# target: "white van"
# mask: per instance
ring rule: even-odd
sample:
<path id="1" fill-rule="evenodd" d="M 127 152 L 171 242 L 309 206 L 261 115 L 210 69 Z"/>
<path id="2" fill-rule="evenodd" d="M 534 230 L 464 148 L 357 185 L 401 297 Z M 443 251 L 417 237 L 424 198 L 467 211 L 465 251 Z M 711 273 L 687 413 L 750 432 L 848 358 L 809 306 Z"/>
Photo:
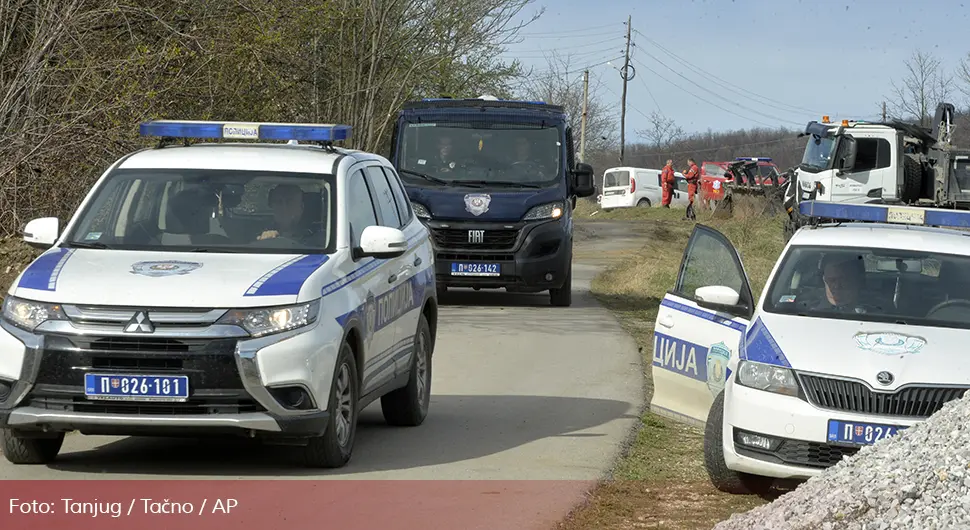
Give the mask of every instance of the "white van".
<path id="1" fill-rule="evenodd" d="M 602 194 L 599 202 L 601 209 L 608 210 L 616 208 L 660 206 L 662 199 L 661 170 L 629 167 L 617 167 L 606 170 L 603 181 Z M 676 184 L 673 196 L 671 200 L 671 206 L 687 206 L 687 187 L 686 180 L 680 172 L 675 172 Z"/>

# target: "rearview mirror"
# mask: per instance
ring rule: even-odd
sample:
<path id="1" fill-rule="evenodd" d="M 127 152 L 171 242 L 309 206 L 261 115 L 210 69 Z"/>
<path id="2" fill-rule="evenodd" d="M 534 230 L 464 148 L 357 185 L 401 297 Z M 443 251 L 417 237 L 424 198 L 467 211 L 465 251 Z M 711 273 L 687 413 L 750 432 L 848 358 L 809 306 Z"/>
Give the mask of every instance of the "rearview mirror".
<path id="1" fill-rule="evenodd" d="M 843 148 L 842 156 L 840 160 L 840 165 L 839 169 L 846 172 L 852 171 L 855 165 L 858 149 L 858 145 L 855 139 L 850 136 L 843 136 L 842 141 Z"/>
<path id="2" fill-rule="evenodd" d="M 23 233 L 23 239 L 25 243 L 35 248 L 48 250 L 56 241 L 59 233 L 59 220 L 55 217 L 46 217 L 32 220 L 25 226 Z"/>
<path id="3" fill-rule="evenodd" d="M 734 314 L 742 315 L 748 313 L 748 307 L 740 302 L 740 295 L 737 291 L 730 287 L 717 285 L 700 287 L 695 290 L 694 296 L 698 305 L 708 309 Z"/>
<path id="4" fill-rule="evenodd" d="M 591 196 L 596 192 L 593 183 L 593 169 L 591 165 L 580 162 L 576 166 L 572 173 L 573 181 L 573 190 L 574 194 L 580 197 L 586 197 Z"/>
<path id="5" fill-rule="evenodd" d="M 380 259 L 388 259 L 398 257 L 404 254 L 407 249 L 407 240 L 404 234 L 401 230 L 389 227 L 373 225 L 365 228 L 361 235 L 361 240 L 356 253 L 358 257 L 374 257 Z"/>

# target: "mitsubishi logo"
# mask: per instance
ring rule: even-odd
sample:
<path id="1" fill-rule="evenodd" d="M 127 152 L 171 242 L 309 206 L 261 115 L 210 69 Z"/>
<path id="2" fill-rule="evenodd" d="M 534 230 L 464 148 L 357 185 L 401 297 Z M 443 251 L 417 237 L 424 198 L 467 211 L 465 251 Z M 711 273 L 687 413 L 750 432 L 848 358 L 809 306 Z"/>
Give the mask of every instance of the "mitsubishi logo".
<path id="1" fill-rule="evenodd" d="M 484 230 L 468 230 L 468 243 L 483 243 L 484 239 Z"/>
<path id="2" fill-rule="evenodd" d="M 138 311 L 127 324 L 124 330 L 125 333 L 153 333 L 155 329 L 153 323 L 149 320 L 147 312 L 143 311 Z"/>

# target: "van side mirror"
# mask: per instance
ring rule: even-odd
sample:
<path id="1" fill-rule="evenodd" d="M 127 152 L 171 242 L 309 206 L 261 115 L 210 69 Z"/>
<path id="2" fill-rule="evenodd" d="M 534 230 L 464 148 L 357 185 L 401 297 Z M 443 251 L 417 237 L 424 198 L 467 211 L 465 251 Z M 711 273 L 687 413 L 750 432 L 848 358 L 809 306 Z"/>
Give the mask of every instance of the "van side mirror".
<path id="1" fill-rule="evenodd" d="M 59 232 L 59 221 L 57 217 L 47 217 L 32 220 L 26 224 L 23 233 L 23 238 L 24 242 L 33 247 L 38 249 L 45 250 L 51 247 L 56 242 Z"/>
<path id="2" fill-rule="evenodd" d="M 846 172 L 851 172 L 854 168 L 858 150 L 858 142 L 852 137 L 847 135 L 842 137 L 842 154 L 840 161 L 839 169 Z"/>
<path id="3" fill-rule="evenodd" d="M 583 197 L 587 197 L 591 196 L 596 192 L 593 183 L 593 176 L 594 172 L 592 166 L 586 163 L 581 162 L 576 164 L 575 168 L 572 172 L 572 182 L 573 192 L 576 196 Z"/>

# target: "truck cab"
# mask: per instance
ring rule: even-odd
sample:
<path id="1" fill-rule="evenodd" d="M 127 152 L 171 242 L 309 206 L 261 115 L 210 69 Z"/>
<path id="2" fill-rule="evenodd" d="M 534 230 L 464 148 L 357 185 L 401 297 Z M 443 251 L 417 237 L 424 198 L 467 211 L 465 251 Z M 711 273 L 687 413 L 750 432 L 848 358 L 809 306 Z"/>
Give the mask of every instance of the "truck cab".
<path id="1" fill-rule="evenodd" d="M 391 161 L 399 173 L 417 216 L 430 230 L 435 253 L 435 271 L 438 288 L 463 287 L 478 289 L 504 288 L 510 292 L 549 292 L 552 306 L 570 306 L 573 232 L 572 215 L 576 198 L 594 195 L 592 166 L 574 161 L 573 134 L 563 107 L 540 102 L 508 101 L 486 96 L 477 99 L 429 99 L 407 103 L 400 112 L 393 132 Z"/>

